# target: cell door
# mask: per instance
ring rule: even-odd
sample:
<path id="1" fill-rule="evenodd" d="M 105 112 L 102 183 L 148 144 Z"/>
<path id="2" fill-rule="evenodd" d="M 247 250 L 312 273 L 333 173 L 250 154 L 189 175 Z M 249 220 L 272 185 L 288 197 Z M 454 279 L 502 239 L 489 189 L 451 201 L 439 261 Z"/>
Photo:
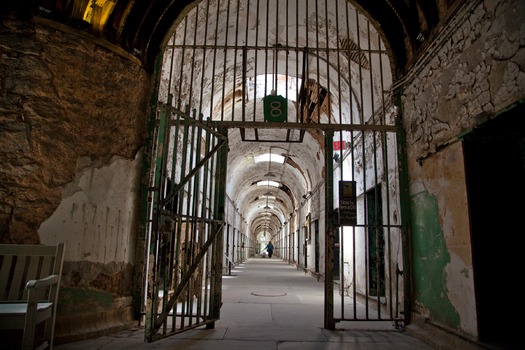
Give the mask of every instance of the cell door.
<path id="1" fill-rule="evenodd" d="M 146 234 L 145 276 L 144 289 L 147 293 L 145 297 L 145 341 L 151 342 L 167 336 L 200 326 L 212 328 L 219 317 L 221 294 L 223 235 L 223 226 L 227 141 L 223 134 L 202 125 L 201 120 L 187 110 L 183 112 L 166 105 L 160 105 L 155 132 L 156 145 L 151 156 L 151 173 L 148 194 L 149 201 Z"/>

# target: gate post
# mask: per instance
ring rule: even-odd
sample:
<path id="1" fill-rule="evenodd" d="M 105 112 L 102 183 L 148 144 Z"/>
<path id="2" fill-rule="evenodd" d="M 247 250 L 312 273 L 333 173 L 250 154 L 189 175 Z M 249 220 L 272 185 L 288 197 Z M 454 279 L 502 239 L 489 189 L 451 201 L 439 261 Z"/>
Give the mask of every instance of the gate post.
<path id="1" fill-rule="evenodd" d="M 217 167 L 215 188 L 214 195 L 214 205 L 213 209 L 214 217 L 214 222 L 211 226 L 213 232 L 219 230 L 216 236 L 215 241 L 212 247 L 212 260 L 214 268 L 212 270 L 212 281 L 210 298 L 210 315 L 212 319 L 220 319 L 220 310 L 222 303 L 222 284 L 223 262 L 224 238 L 225 201 L 226 195 L 227 160 L 228 152 L 228 142 L 225 143 L 218 152 L 217 157 Z M 219 128 L 220 134 L 224 136 L 227 141 L 228 135 L 228 128 Z M 206 329 L 213 329 L 216 322 L 206 323 Z"/>
<path id="2" fill-rule="evenodd" d="M 325 206 L 325 279 L 324 292 L 325 296 L 324 313 L 324 329 L 335 330 L 334 309 L 334 246 L 335 240 L 334 225 L 332 221 L 333 205 L 333 162 L 332 158 L 333 148 L 333 131 L 326 130 L 325 134 Z"/>

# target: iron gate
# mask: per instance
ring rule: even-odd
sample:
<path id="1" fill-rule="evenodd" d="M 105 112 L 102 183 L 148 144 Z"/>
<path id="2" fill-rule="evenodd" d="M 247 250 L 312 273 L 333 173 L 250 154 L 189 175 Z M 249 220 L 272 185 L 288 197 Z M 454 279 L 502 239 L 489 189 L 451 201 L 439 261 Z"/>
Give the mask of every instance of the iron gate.
<path id="1" fill-rule="evenodd" d="M 224 211 L 227 137 L 213 129 L 206 127 L 194 112 L 191 116 L 188 107 L 184 112 L 176 109 L 167 104 L 160 104 L 155 134 L 156 146 L 151 160 L 154 164 L 151 174 L 149 217 L 145 290 L 147 291 L 145 326 L 145 340 L 149 342 L 192 328 L 204 325 L 211 329 L 219 316 L 221 296 L 223 209 Z"/>
<path id="2" fill-rule="evenodd" d="M 325 195 L 324 215 L 319 223 L 324 226 L 324 261 L 325 295 L 325 328 L 333 329 L 338 321 L 400 321 L 403 317 L 404 296 L 403 287 L 407 281 L 403 276 L 405 253 L 402 249 L 404 231 L 402 217 L 398 154 L 397 110 L 393 103 L 393 91 L 388 54 L 380 35 L 362 13 L 345 0 L 305 0 L 226 1 L 210 0 L 192 3 L 173 27 L 173 36 L 167 38 L 159 97 L 168 115 L 174 111 L 167 106 L 193 105 L 208 117 L 189 117 L 189 111 L 175 113 L 176 118 L 159 129 L 159 139 L 157 167 L 160 172 L 152 181 L 156 190 L 152 206 L 152 237 L 148 270 L 155 278 L 148 284 L 152 298 L 148 305 L 148 339 L 174 332 L 215 320 L 220 300 L 220 278 L 220 271 L 211 269 L 210 262 L 220 266 L 219 241 L 221 220 L 222 192 L 215 189 L 224 186 L 225 174 L 217 166 L 225 166 L 226 155 L 211 156 L 226 141 L 226 134 L 216 130 L 238 129 L 242 141 L 301 143 L 306 132 L 313 136 L 324 150 L 325 179 L 314 191 L 324 185 Z M 336 184 L 344 179 L 357 182 L 358 221 L 352 226 L 339 226 L 332 216 L 337 198 Z M 288 115 L 285 121 L 265 120 L 262 112 L 265 98 L 275 93 L 288 101 Z M 206 132 L 206 151 L 195 152 L 200 156 L 211 155 L 202 170 L 191 173 L 199 161 L 188 156 L 186 147 L 198 148 L 191 130 Z M 178 310 L 177 297 L 193 290 L 201 283 L 192 279 L 200 270 L 204 280 L 210 272 L 209 286 L 203 282 L 203 297 L 198 304 L 186 297 Z M 298 252 L 303 243 L 298 241 L 301 227 L 295 227 L 282 241 Z M 168 144 L 171 127 L 173 137 L 183 143 Z M 181 246 L 185 257 L 179 262 L 175 257 Z M 173 160 L 170 172 L 166 166 L 168 160 Z M 301 262 L 298 254 L 291 261 Z M 208 253 L 204 253 L 208 241 L 210 245 Z M 178 232 L 189 232 L 179 237 Z"/>

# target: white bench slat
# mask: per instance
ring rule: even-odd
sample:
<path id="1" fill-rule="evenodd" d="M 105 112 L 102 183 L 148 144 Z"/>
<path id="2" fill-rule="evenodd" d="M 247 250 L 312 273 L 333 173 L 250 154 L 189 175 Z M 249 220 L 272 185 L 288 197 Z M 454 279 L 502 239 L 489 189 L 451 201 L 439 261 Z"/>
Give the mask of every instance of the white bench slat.
<path id="1" fill-rule="evenodd" d="M 0 303 L 0 317 L 3 316 L 18 315 L 25 314 L 27 310 L 27 303 Z M 49 302 L 43 302 L 37 304 L 37 312 L 41 312 L 52 307 L 53 303 Z"/>

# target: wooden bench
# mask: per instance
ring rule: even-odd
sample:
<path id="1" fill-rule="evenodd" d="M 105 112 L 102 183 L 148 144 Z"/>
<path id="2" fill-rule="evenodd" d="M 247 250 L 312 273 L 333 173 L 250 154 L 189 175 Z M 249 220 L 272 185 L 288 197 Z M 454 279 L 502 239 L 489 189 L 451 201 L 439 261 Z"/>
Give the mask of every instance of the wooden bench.
<path id="1" fill-rule="evenodd" d="M 65 244 L 60 243 L 55 246 L 20 244 L 0 244 L 0 330 L 22 330 L 22 336 L 21 343 L 22 349 L 53 349 L 53 344 L 55 317 L 64 256 Z M 43 324 L 43 334 L 39 337 L 35 336 L 38 324 Z M 5 346 L 0 339 L 0 347 Z"/>

